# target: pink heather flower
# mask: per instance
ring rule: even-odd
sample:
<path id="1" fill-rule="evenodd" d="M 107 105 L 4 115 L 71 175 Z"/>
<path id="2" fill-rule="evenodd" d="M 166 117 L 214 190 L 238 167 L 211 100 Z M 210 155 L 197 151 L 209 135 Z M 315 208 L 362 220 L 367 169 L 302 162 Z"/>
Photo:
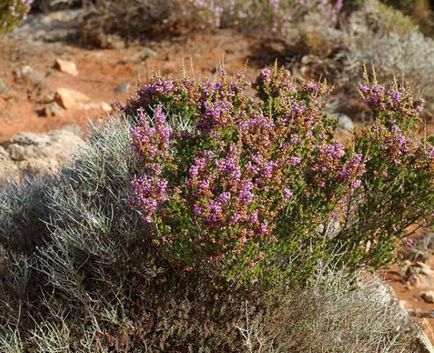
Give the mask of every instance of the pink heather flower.
<path id="1" fill-rule="evenodd" d="M 401 101 L 401 95 L 399 91 L 394 90 L 390 90 L 388 93 L 388 94 L 392 101 L 392 103 L 394 106 L 398 106 Z"/>
<path id="2" fill-rule="evenodd" d="M 291 108 L 294 115 L 297 116 L 301 115 L 304 112 L 305 108 L 302 104 L 295 101 L 294 100 L 291 104 Z"/>
<path id="3" fill-rule="evenodd" d="M 291 144 L 296 145 L 300 143 L 301 142 L 301 138 L 297 135 L 292 135 L 291 134 L 290 139 Z"/>
<path id="4" fill-rule="evenodd" d="M 216 214 L 221 212 L 222 210 L 222 206 L 218 203 L 210 203 L 208 206 L 208 208 L 211 214 Z"/>
<path id="5" fill-rule="evenodd" d="M 202 208 L 197 204 L 196 203 L 193 207 L 193 211 L 196 216 L 201 216 L 202 214 Z"/>
<path id="6" fill-rule="evenodd" d="M 269 228 L 268 223 L 264 222 L 259 225 L 259 231 L 261 235 L 266 235 L 268 232 Z"/>
<path id="7" fill-rule="evenodd" d="M 259 78 L 264 81 L 267 81 L 271 79 L 272 75 L 272 71 L 268 68 L 264 68 L 260 70 L 259 74 Z"/>
<path id="8" fill-rule="evenodd" d="M 254 211 L 252 214 L 250 219 L 251 223 L 255 224 L 258 223 L 258 211 Z"/>
<path id="9" fill-rule="evenodd" d="M 421 98 L 418 101 L 418 103 L 416 107 L 416 111 L 419 113 L 422 113 L 424 111 L 424 107 L 426 102 L 425 103 L 425 99 Z"/>
<path id="10" fill-rule="evenodd" d="M 163 109 L 161 105 L 159 105 L 155 108 L 154 112 L 154 116 L 155 128 L 161 142 L 165 144 L 167 144 L 169 141 L 171 134 L 170 128 L 166 120 L 166 116 L 163 112 Z"/>
<path id="11" fill-rule="evenodd" d="M 229 201 L 231 197 L 231 193 L 229 192 L 223 192 L 223 193 L 219 195 L 216 199 L 216 201 L 220 204 L 225 204 Z"/>
<path id="12" fill-rule="evenodd" d="M 253 184 L 251 181 L 247 181 L 242 184 L 241 187 L 239 194 L 239 199 L 242 203 L 247 204 L 251 202 L 253 200 L 254 196 L 252 191 L 253 189 Z"/>
<path id="13" fill-rule="evenodd" d="M 278 166 L 277 162 L 273 161 L 269 161 L 271 162 L 266 162 L 262 163 L 261 168 L 261 173 L 263 177 L 267 178 L 271 178 L 273 175 L 274 170 L 278 167 Z"/>
<path id="14" fill-rule="evenodd" d="M 289 160 L 289 164 L 292 166 L 296 166 L 300 164 L 301 160 L 301 159 L 302 158 L 298 157 L 293 156 L 295 157 L 290 157 Z"/>
<path id="15" fill-rule="evenodd" d="M 361 185 L 362 183 L 360 179 L 358 179 L 354 181 L 351 186 L 353 190 L 354 190 L 358 189 Z"/>
<path id="16" fill-rule="evenodd" d="M 284 188 L 283 193 L 285 199 L 287 200 L 291 199 L 293 195 L 293 191 L 292 190 L 288 188 Z"/>
<path id="17" fill-rule="evenodd" d="M 140 122 L 131 128 L 132 145 L 135 152 L 140 155 L 144 156 L 146 158 L 155 158 L 159 155 L 164 156 L 166 152 L 165 150 L 169 142 L 171 132 L 161 105 L 158 105 L 154 111 L 154 126 L 150 126 L 150 118 L 146 114 L 142 108 L 137 110 L 137 114 Z M 165 147 L 161 150 L 161 145 Z"/>
<path id="18" fill-rule="evenodd" d="M 134 197 L 134 201 L 137 205 L 138 209 L 142 212 L 143 216 L 142 217 L 145 222 L 150 223 L 152 222 L 152 216 L 156 213 L 158 205 L 162 203 L 167 200 L 167 196 L 166 191 L 168 185 L 167 181 L 158 177 L 144 176 L 133 178 L 131 183 L 133 190 Z"/>
<path id="19" fill-rule="evenodd" d="M 406 244 L 408 247 L 412 247 L 414 243 L 414 240 L 412 239 L 407 239 Z"/>
<path id="20" fill-rule="evenodd" d="M 233 225 L 239 224 L 238 223 L 241 219 L 241 215 L 237 212 L 236 212 L 231 216 L 230 225 L 234 226 Z"/>
<path id="21" fill-rule="evenodd" d="M 427 154 L 430 161 L 431 162 L 433 162 L 434 160 L 434 146 L 432 146 L 428 147 L 428 149 Z"/>

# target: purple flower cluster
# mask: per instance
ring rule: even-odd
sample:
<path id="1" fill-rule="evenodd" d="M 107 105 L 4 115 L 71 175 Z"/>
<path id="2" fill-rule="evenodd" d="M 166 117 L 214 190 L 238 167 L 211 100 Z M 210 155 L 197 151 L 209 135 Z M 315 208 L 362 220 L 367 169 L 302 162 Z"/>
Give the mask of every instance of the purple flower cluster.
<path id="1" fill-rule="evenodd" d="M 359 91 L 365 103 L 375 113 L 381 112 L 382 115 L 387 115 L 387 119 L 398 124 L 402 122 L 402 119 L 406 119 L 410 117 L 418 118 L 420 113 L 423 112 L 425 101 L 422 99 L 414 99 L 411 93 L 404 88 L 400 88 L 396 83 L 394 87 L 388 89 L 385 87 L 377 83 L 374 76 L 374 83 L 371 82 L 366 71 L 365 70 L 364 78 L 364 82 L 359 85 Z"/>
<path id="2" fill-rule="evenodd" d="M 168 150 L 171 134 L 171 130 L 167 122 L 162 106 L 158 105 L 154 110 L 153 119 L 145 113 L 143 109 L 138 109 L 137 114 L 139 123 L 131 128 L 132 148 L 143 160 L 143 175 L 139 177 L 135 177 L 131 182 L 134 196 L 132 202 L 141 213 L 145 222 L 150 223 L 157 210 L 158 206 L 167 200 L 167 190 L 168 182 L 162 176 L 163 169 L 162 166 L 163 161 L 169 160 Z"/>
<path id="3" fill-rule="evenodd" d="M 158 205 L 167 200 L 167 181 L 156 176 L 148 176 L 143 176 L 134 178 L 131 183 L 133 189 L 135 206 L 141 211 L 143 220 L 148 223 L 152 223 L 153 219 L 151 218 L 155 215 Z"/>
<path id="4" fill-rule="evenodd" d="M 345 159 L 345 153 L 344 146 L 338 142 L 325 145 L 319 145 L 317 148 L 317 155 L 313 160 L 311 167 L 312 177 L 315 184 L 320 188 L 324 188 L 332 184 L 345 184 L 350 185 L 349 193 L 351 193 L 361 185 L 361 179 L 365 172 L 365 162 L 361 154 L 356 154 Z"/>
<path id="5" fill-rule="evenodd" d="M 382 126 L 376 126 L 372 127 L 372 131 L 375 135 L 382 153 L 383 159 L 392 161 L 396 165 L 400 165 L 405 157 L 409 155 L 413 155 L 416 149 L 415 143 L 406 136 L 397 125 L 392 125 L 390 129 L 386 128 Z"/>
<path id="6" fill-rule="evenodd" d="M 149 116 L 145 113 L 143 109 L 137 109 L 137 115 L 139 120 L 139 124 L 133 126 L 131 130 L 132 144 L 134 151 L 138 154 L 150 159 L 165 158 L 167 154 L 168 146 L 170 139 L 170 128 L 166 121 L 166 117 L 160 104 L 155 108 L 154 115 L 154 121 L 152 126 Z"/>
<path id="7" fill-rule="evenodd" d="M 234 255 L 287 237 L 304 229 L 309 232 L 326 219 L 342 213 L 346 201 L 363 194 L 368 188 L 367 172 L 372 150 L 382 153 L 398 165 L 401 159 L 413 153 L 414 149 L 406 131 L 398 123 L 403 109 L 412 114 L 417 112 L 419 101 L 413 100 L 403 90 L 382 88 L 379 84 L 362 86 L 361 90 L 366 102 L 378 108 L 383 117 L 390 117 L 386 124 L 380 119 L 364 136 L 369 138 L 370 147 L 362 148 L 364 143 L 348 147 L 333 141 L 333 128 L 324 112 L 325 95 L 330 91 L 324 83 L 298 82 L 287 70 L 275 68 L 262 69 L 254 85 L 247 81 L 241 73 L 233 79 L 223 72 L 217 81 L 188 79 L 178 80 L 156 78 L 141 89 L 125 108 L 125 112 L 133 115 L 138 121 L 131 131 L 132 146 L 142 162 L 140 175 L 132 180 L 133 204 L 142 214 L 144 220 L 154 229 L 154 237 L 173 247 L 168 255 L 178 261 L 187 253 L 199 252 L 202 259 L 222 259 L 228 254 Z M 169 124 L 162 108 L 184 121 L 180 124 Z M 425 159 L 433 158 L 433 151 L 426 150 Z M 251 86 L 257 91 L 255 96 L 249 95 Z M 186 134 L 183 126 L 191 126 Z"/>
<path id="8" fill-rule="evenodd" d="M 341 158 L 345 155 L 344 146 L 339 143 L 331 143 L 333 144 L 320 145 L 317 147 L 318 155 L 316 159 L 315 158 L 316 163 L 312 167 L 312 171 L 316 172 L 320 172 L 324 173 L 334 169 L 341 164 L 340 163 Z"/>

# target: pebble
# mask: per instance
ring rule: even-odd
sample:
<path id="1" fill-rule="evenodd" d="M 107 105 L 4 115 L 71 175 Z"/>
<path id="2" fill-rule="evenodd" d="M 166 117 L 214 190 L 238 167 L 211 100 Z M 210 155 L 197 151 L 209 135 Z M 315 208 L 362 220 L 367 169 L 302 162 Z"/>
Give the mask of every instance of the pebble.
<path id="1" fill-rule="evenodd" d="M 44 107 L 42 111 L 43 116 L 49 117 L 58 115 L 63 111 L 61 106 L 56 102 L 51 102 Z"/>
<path id="2" fill-rule="evenodd" d="M 424 292 L 421 294 L 421 298 L 427 303 L 434 303 L 434 292 L 430 291 L 426 292 Z"/>
<path id="3" fill-rule="evenodd" d="M 75 63 L 71 61 L 61 59 L 57 58 L 55 62 L 55 68 L 64 73 L 68 74 L 72 76 L 78 76 L 78 71 Z"/>
<path id="4" fill-rule="evenodd" d="M 128 81 L 117 86 L 114 91 L 116 93 L 125 93 L 129 91 L 131 87 L 131 85 Z"/>
<path id="5" fill-rule="evenodd" d="M 353 131 L 355 126 L 355 125 L 352 119 L 346 115 L 344 114 L 340 114 L 338 117 L 338 126 L 343 129 L 347 131 Z"/>
<path id="6" fill-rule="evenodd" d="M 64 109 L 72 109 L 76 108 L 80 109 L 80 105 L 89 102 L 89 98 L 81 92 L 70 89 L 64 88 L 58 88 L 55 94 L 55 98 L 56 102 L 60 104 Z"/>
<path id="7" fill-rule="evenodd" d="M 6 82 L 2 79 L 0 79 L 0 93 L 7 93 L 9 91 L 9 87 Z"/>

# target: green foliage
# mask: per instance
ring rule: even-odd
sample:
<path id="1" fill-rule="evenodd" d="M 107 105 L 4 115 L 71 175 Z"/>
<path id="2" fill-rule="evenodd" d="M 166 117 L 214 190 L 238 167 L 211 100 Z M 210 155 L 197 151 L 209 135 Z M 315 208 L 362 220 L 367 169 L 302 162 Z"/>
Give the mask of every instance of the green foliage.
<path id="1" fill-rule="evenodd" d="M 414 98 L 405 89 L 397 87 L 388 88 L 368 81 L 360 86 L 364 101 L 373 109 L 375 125 L 359 132 L 347 148 L 333 141 L 334 124 L 323 111 L 323 103 L 327 88 L 312 82 L 298 83 L 285 69 L 267 68 L 261 71 L 255 86 L 258 94 L 253 98 L 244 92 L 250 85 L 239 76 L 231 81 L 225 74 L 216 82 L 157 78 L 142 88 L 125 109 L 134 116 L 138 115 L 139 121 L 132 131 L 134 148 L 141 161 L 141 173 L 132 181 L 134 193 L 133 205 L 140 213 L 160 254 L 176 267 L 193 269 L 208 266 L 220 268 L 228 277 L 263 283 L 298 283 L 309 277 L 319 262 L 332 262 L 336 251 L 343 251 L 340 261 L 355 268 L 364 265 L 376 267 L 387 264 L 394 258 L 397 241 L 407 226 L 415 222 L 430 221 L 434 198 L 432 161 L 434 147 L 411 138 L 424 102 Z M 164 113 L 161 104 L 165 107 L 168 116 L 176 117 L 183 122 L 174 126 Z M 178 126 L 190 128 L 178 131 Z"/>
<path id="2" fill-rule="evenodd" d="M 25 18 L 31 7 L 32 0 L 0 0 L 0 32 L 9 32 L 21 24 L 21 23 Z"/>

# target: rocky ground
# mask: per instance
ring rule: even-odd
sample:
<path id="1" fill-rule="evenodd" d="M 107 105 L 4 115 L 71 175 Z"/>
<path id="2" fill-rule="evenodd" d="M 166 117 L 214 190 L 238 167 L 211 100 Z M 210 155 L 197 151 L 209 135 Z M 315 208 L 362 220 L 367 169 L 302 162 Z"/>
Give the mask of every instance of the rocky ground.
<path id="1" fill-rule="evenodd" d="M 258 38 L 244 36 L 230 30 L 213 33 L 199 33 L 160 42 L 150 42 L 148 46 L 134 46 L 126 48 L 121 45 L 113 45 L 111 49 L 85 49 L 65 42 L 76 30 L 80 12 L 62 12 L 43 17 L 31 17 L 24 27 L 12 35 L 0 38 L 0 185 L 10 179 L 43 172 L 55 172 L 61 164 L 69 162 L 74 152 L 82 144 L 88 122 L 102 120 L 111 112 L 118 102 L 122 102 L 134 92 L 135 86 L 144 81 L 152 74 L 159 73 L 179 76 L 184 71 L 192 72 L 196 77 L 214 75 L 219 64 L 223 64 L 226 70 L 233 74 L 244 67 L 251 78 L 258 68 L 273 61 L 277 56 L 285 60 L 279 43 L 263 43 Z M 381 274 L 394 290 L 396 296 L 401 302 L 424 326 L 428 336 L 434 343 L 434 233 L 425 230 L 420 232 L 413 246 L 406 251 L 408 260 Z M 348 116 L 341 116 L 340 123 L 343 131 L 354 128 L 354 122 Z"/>

